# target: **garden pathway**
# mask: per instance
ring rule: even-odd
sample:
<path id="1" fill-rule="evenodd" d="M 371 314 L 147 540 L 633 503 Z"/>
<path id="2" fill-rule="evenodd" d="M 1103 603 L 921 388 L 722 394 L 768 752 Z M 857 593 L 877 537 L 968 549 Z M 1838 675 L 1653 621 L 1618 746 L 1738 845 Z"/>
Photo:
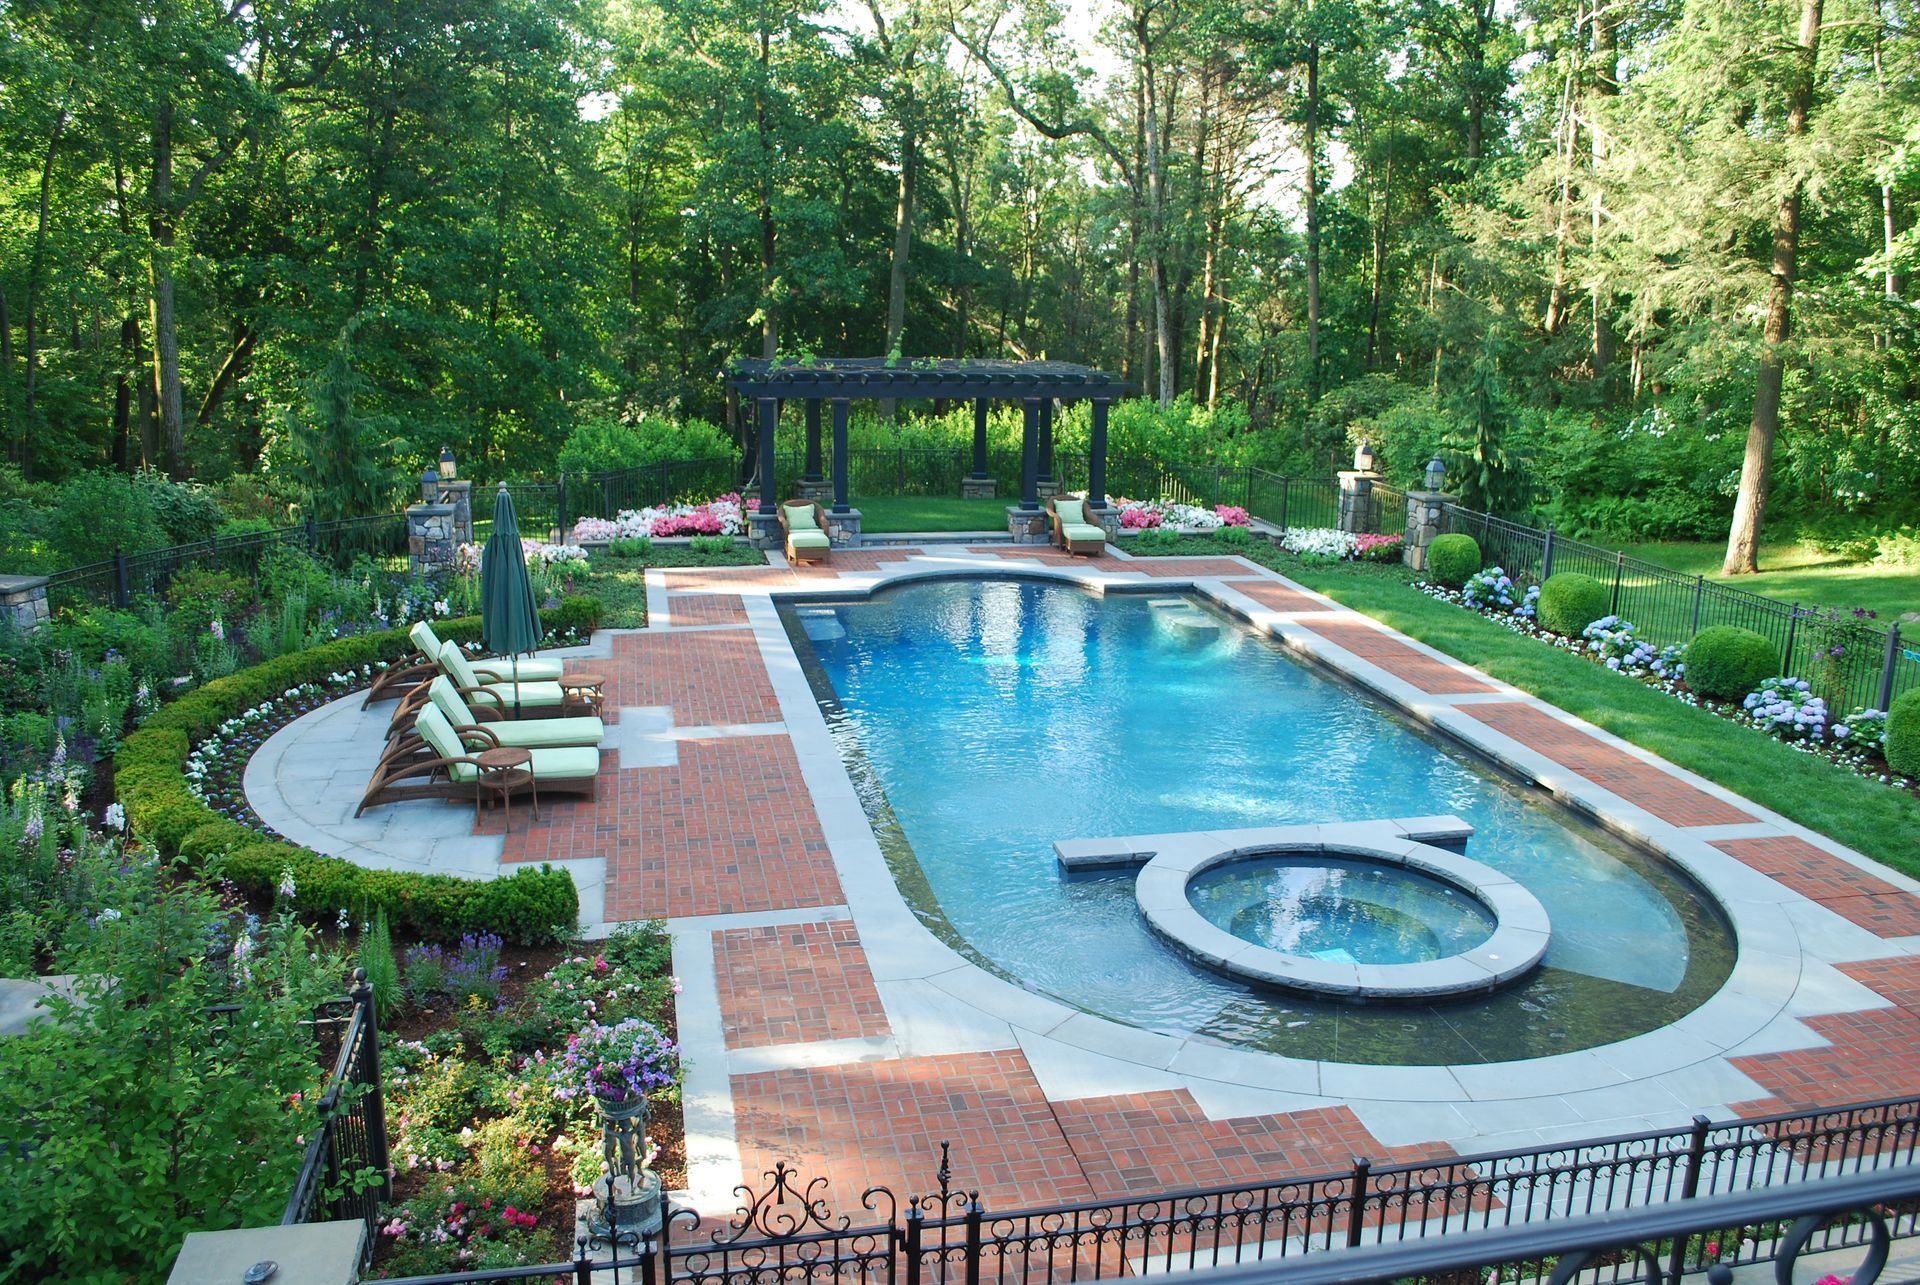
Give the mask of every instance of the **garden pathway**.
<path id="1" fill-rule="evenodd" d="M 685 1098 L 693 1202 L 712 1213 L 733 1208 L 733 1188 L 785 1160 L 826 1181 L 834 1207 L 856 1214 L 866 1185 L 926 1192 L 950 1141 L 955 1187 L 980 1190 L 991 1208 L 1347 1168 L 1358 1154 L 1381 1163 L 1683 1124 L 1697 1111 L 1719 1119 L 1920 1091 L 1920 885 L 1242 558 L 1133 559 L 1118 551 L 1078 560 L 1044 549 L 934 545 L 837 552 L 828 566 L 649 571 L 649 629 L 603 632 L 573 663 L 608 675 L 609 748 L 598 798 L 475 823 L 469 809 L 415 803 L 349 818 L 368 755 L 345 745 L 383 734 L 389 706 L 362 713 L 355 697 L 309 715 L 275 735 L 247 768 L 247 793 L 261 815 L 290 838 L 361 861 L 489 875 L 523 861 L 555 861 L 574 871 L 594 932 L 626 919 L 667 918 L 684 987 L 677 1013 L 690 1067 Z M 1182 581 L 1295 651 L 1337 670 L 1414 718 L 1669 856 L 1716 891 L 1742 942 L 1733 976 L 1716 996 L 1672 1026 L 1615 1045 L 1527 1062 L 1448 1067 L 1375 1067 L 1291 1059 L 1149 1033 L 1070 1009 L 985 972 L 934 939 L 903 902 L 775 610 L 775 596 L 823 589 L 857 593 L 902 577 L 1015 567 L 1092 586 Z"/>

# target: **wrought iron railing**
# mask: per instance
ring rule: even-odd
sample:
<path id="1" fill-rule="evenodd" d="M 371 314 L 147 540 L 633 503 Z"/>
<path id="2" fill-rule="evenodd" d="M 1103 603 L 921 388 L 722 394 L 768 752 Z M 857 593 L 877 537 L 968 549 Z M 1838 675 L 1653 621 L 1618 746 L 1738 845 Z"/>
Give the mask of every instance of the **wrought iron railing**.
<path id="1" fill-rule="evenodd" d="M 1886 711 L 1897 696 L 1920 686 L 1920 640 L 1903 640 L 1898 621 L 1885 628 L 1847 614 L 1822 611 L 1707 580 L 1562 535 L 1449 504 L 1442 513 L 1445 529 L 1471 535 L 1481 545 L 1484 565 L 1503 567 L 1510 575 L 1541 580 L 1560 571 L 1579 571 L 1609 586 L 1610 612 L 1632 621 L 1638 635 L 1659 645 L 1684 643 L 1708 625 L 1738 625 L 1767 637 L 1779 649 L 1781 673 L 1808 679 L 1839 716 L 1859 706 Z"/>
<path id="2" fill-rule="evenodd" d="M 954 1187 L 944 1145 L 934 1191 L 904 1198 L 884 1186 L 867 1189 L 853 1212 L 833 1210 L 823 1178 L 807 1182 L 781 1163 L 761 1191 L 739 1188 L 740 1208 L 723 1226 L 708 1230 L 700 1214 L 678 1207 L 621 1268 L 654 1285 L 780 1285 L 884 1281 L 918 1285 L 1009 1285 L 1260 1264 L 1249 1278 L 1301 1263 L 1302 1280 L 1371 1279 L 1338 1276 L 1345 1254 L 1360 1249 L 1382 1264 L 1457 1258 L 1462 1265 L 1507 1261 L 1512 1236 L 1522 1235 L 1523 1258 L 1576 1251 L 1597 1220 L 1630 1230 L 1609 1245 L 1658 1241 L 1658 1263 L 1622 1256 L 1603 1280 L 1658 1281 L 1715 1263 L 1754 1263 L 1920 1232 L 1920 1097 L 1716 1124 L 1698 1116 L 1690 1126 L 1516 1151 L 1376 1166 L 1361 1158 L 1339 1173 L 1273 1176 L 1264 1182 L 1011 1210 L 992 1210 L 977 1191 Z M 495 1272 L 407 1278 L 406 1285 L 443 1285 L 572 1275 L 581 1282 L 604 1278 L 583 1244 L 577 1261 Z M 1854 1193 L 1872 1189 L 1863 1205 L 1900 1204 L 1874 1220 L 1820 1225 L 1817 1234 L 1789 1225 L 1801 1212 L 1853 1207 Z M 1640 1234 L 1637 1219 L 1658 1219 L 1688 1233 Z M 1751 1215 L 1742 1203 L 1765 1192 L 1765 1213 Z M 1421 1274 L 1396 1265 L 1381 1270 L 1393 1279 Z"/>
<path id="3" fill-rule="evenodd" d="M 381 1204 L 393 1194 L 385 1121 L 376 1017 L 372 991 L 364 969 L 356 969 L 350 996 L 324 1004 L 315 1016 L 314 1028 L 323 1050 L 331 1052 L 331 1070 L 316 1107 L 318 1125 L 306 1145 L 302 1164 L 281 1219 L 282 1225 L 358 1218 L 367 1224 L 369 1248 L 375 1238 Z"/>

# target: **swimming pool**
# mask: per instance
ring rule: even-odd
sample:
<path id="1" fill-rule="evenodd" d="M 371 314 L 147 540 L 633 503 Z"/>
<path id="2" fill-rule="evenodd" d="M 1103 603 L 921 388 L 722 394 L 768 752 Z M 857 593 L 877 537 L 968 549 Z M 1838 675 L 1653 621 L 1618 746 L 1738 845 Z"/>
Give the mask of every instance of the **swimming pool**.
<path id="1" fill-rule="evenodd" d="M 1713 900 L 1673 865 L 1579 822 L 1538 793 L 1507 782 L 1455 747 L 1439 745 L 1354 688 L 1304 666 L 1236 620 L 1173 594 L 1095 596 L 1070 585 L 1036 579 L 916 580 L 879 591 L 870 600 L 784 605 L 782 615 L 910 905 L 954 947 L 1020 985 L 1121 1023 L 1302 1057 L 1360 1063 L 1455 1064 L 1544 1056 L 1606 1043 L 1664 1025 L 1705 1001 L 1727 977 L 1735 956 L 1733 937 Z M 1425 1004 L 1357 1006 L 1266 992 L 1197 966 L 1156 938 L 1142 920 L 1130 871 L 1065 875 L 1053 858 L 1056 839 L 1453 814 L 1477 827 L 1467 854 L 1524 885 L 1551 915 L 1554 936 L 1540 969 L 1494 996 Z"/>

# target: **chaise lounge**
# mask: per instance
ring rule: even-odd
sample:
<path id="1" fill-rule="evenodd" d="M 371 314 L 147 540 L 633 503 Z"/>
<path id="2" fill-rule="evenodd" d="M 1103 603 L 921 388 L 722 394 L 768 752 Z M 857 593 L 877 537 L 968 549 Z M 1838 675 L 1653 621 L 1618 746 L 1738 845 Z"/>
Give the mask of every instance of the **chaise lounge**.
<path id="1" fill-rule="evenodd" d="M 409 637 L 417 650 L 376 675 L 363 703 L 363 709 L 377 701 L 394 698 L 441 672 L 438 657 L 443 644 L 427 621 L 418 621 L 409 630 Z M 469 663 L 478 679 L 484 683 L 512 681 L 515 665 L 510 657 L 470 658 Z M 557 659 L 520 659 L 518 671 L 521 681 L 541 681 L 556 680 L 563 675 L 563 663 Z"/>
<path id="2" fill-rule="evenodd" d="M 428 752 L 419 752 L 404 744 L 389 750 L 379 761 L 354 816 L 360 816 L 369 807 L 386 803 L 422 799 L 482 803 L 481 778 L 484 769 L 477 756 L 487 750 L 500 747 L 491 730 L 481 725 L 458 731 L 436 705 L 429 703 L 421 712 L 414 729 Z M 587 746 L 539 747 L 528 750 L 535 792 L 578 794 L 591 799 L 596 796 L 600 757 L 598 750 Z"/>
<path id="3" fill-rule="evenodd" d="M 1070 554 L 1098 555 L 1105 550 L 1106 538 L 1104 529 L 1098 525 L 1088 522 L 1083 499 L 1050 497 L 1047 502 L 1047 511 L 1052 522 L 1053 542 Z"/>
<path id="4" fill-rule="evenodd" d="M 824 509 L 817 501 L 791 500 L 780 505 L 780 519 L 785 538 L 785 552 L 789 563 L 825 561 L 831 550 L 831 541 L 827 534 Z"/>

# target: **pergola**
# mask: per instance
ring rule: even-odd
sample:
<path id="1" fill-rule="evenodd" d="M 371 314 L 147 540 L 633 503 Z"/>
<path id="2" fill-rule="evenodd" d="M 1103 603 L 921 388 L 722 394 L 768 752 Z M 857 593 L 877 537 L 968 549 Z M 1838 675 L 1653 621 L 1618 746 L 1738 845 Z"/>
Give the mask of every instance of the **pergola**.
<path id="1" fill-rule="evenodd" d="M 833 418 L 833 512 L 848 513 L 847 430 L 852 399 L 971 399 L 974 404 L 972 478 L 987 480 L 987 408 L 993 400 L 1019 400 L 1024 410 L 1021 510 L 1038 511 L 1040 483 L 1052 481 L 1052 420 L 1054 403 L 1084 400 L 1092 402 L 1088 499 L 1096 507 L 1104 504 L 1108 407 L 1130 389 L 1122 380 L 1093 368 L 1061 362 L 952 359 L 823 358 L 810 360 L 744 359 L 735 362 L 725 377 L 726 387 L 756 405 L 760 487 L 758 511 L 765 516 L 777 513 L 775 430 L 781 401 L 802 400 L 806 416 L 805 482 L 822 482 L 821 407 L 831 402 Z"/>

